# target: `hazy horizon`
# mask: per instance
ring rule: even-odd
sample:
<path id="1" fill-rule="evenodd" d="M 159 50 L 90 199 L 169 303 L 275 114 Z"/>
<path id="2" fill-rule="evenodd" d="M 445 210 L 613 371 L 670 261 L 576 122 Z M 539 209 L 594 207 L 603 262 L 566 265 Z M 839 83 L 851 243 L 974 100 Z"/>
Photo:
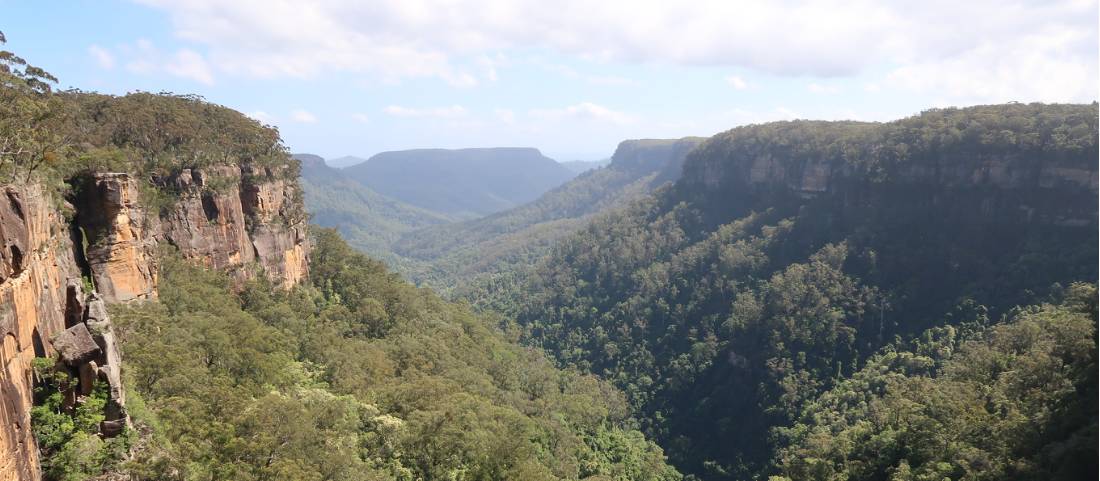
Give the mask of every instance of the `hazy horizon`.
<path id="1" fill-rule="evenodd" d="M 74 2 L 61 9 L 43 9 L 33 2 L 3 2 L 8 47 L 60 78 L 60 86 L 120 94 L 136 90 L 195 93 L 278 127 L 289 148 L 330 158 L 416 148 L 527 145 L 557 160 L 594 160 L 609 157 L 621 139 L 708 136 L 742 124 L 797 118 L 818 119 L 894 120 L 937 106 L 965 106 L 1012 101 L 1089 102 L 1097 99 L 1097 3 L 1072 0 L 1007 4 L 1000 2 L 743 2 L 701 1 L 682 6 L 660 1 L 605 2 L 437 2 L 415 1 L 358 3 L 319 1 L 112 0 L 103 2 Z"/>

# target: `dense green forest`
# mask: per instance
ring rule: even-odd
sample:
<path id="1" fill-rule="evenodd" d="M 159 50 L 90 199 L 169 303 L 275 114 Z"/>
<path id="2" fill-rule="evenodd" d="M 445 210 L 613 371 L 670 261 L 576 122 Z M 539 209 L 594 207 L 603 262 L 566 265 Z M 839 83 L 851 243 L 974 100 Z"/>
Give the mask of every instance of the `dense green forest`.
<path id="1" fill-rule="evenodd" d="M 120 332 L 128 369 L 127 382 L 139 408 L 131 408 L 142 439 L 133 458 L 118 469 L 147 479 L 274 479 L 287 480 L 360 479 L 680 479 L 664 462 L 662 451 L 633 429 L 625 399 L 614 388 L 592 376 L 559 370 L 539 351 L 517 346 L 480 317 L 425 290 L 413 288 L 378 262 L 354 251 L 332 231 L 318 231 L 312 267 L 314 283 L 285 293 L 259 281 L 234 295 L 224 275 L 194 266 L 165 254 L 160 302 L 118 307 L 111 313 Z"/>
<path id="2" fill-rule="evenodd" d="M 783 122 L 738 128 L 708 140 L 689 155 L 680 181 L 625 210 L 607 213 L 554 246 L 549 256 L 504 282 L 484 284 L 466 296 L 477 306 L 502 312 L 529 343 L 544 348 L 565 365 L 592 371 L 623 389 L 643 419 L 644 430 L 660 442 L 680 469 L 706 479 L 746 479 L 776 473 L 787 441 L 779 435 L 825 394 L 839 387 L 889 345 L 899 351 L 928 328 L 1000 321 L 1014 306 L 1038 303 L 1075 281 L 1095 282 L 1097 274 L 1096 173 L 1097 105 L 1042 105 L 1034 104 L 936 110 L 888 124 L 841 122 Z M 1094 410 L 1079 417 L 1088 420 L 1095 434 Z M 972 468 L 993 479 L 996 472 Z M 1067 366 L 1086 360 L 1066 357 Z M 906 458 L 914 470 L 920 458 Z M 796 480 L 810 472 L 792 472 Z M 960 473 L 957 464 L 944 472 Z"/>

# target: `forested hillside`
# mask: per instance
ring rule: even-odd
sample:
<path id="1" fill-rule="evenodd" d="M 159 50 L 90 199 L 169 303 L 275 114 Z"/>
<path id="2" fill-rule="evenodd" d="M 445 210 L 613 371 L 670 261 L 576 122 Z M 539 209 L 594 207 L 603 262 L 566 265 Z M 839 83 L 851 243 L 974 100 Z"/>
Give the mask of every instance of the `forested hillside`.
<path id="1" fill-rule="evenodd" d="M 295 158 L 301 162 L 301 180 L 306 208 L 311 213 L 311 222 L 321 226 L 335 228 L 354 247 L 402 272 L 413 270 L 419 264 L 394 254 L 391 247 L 403 234 L 416 229 L 453 222 L 458 220 L 447 215 L 417 207 L 383 195 L 346 176 L 341 170 L 327 166 L 322 158 L 307 154 L 296 154 Z"/>
<path id="2" fill-rule="evenodd" d="M 1087 105 L 1001 105 L 935 110 L 890 123 L 792 121 L 742 127 L 714 136 L 689 154 L 680 181 L 625 210 L 605 214 L 559 243 L 531 271 L 472 294 L 470 300 L 513 317 L 525 342 L 544 348 L 565 365 L 590 370 L 620 387 L 643 416 L 644 430 L 657 439 L 680 469 L 706 479 L 745 479 L 785 473 L 795 479 L 1070 479 L 1095 467 L 1096 431 L 1095 373 L 1095 305 L 1082 300 L 1096 293 L 1071 283 L 1097 279 L 1097 104 Z M 894 356 L 914 350 L 924 357 L 884 384 Z M 1068 298 L 1077 306 L 1012 310 L 1016 306 Z M 936 337 L 962 331 L 980 333 L 947 342 Z M 950 417 L 957 427 L 936 428 Z M 1048 402 L 1059 408 L 1035 412 Z"/>
<path id="3" fill-rule="evenodd" d="M 700 138 L 625 140 L 619 145 L 608 166 L 585 172 L 527 204 L 479 219 L 424 228 L 407 232 L 391 248 L 409 262 L 421 264 L 421 269 L 404 271 L 414 280 L 444 290 L 470 291 L 487 282 L 506 282 L 514 270 L 521 268 L 546 253 L 550 246 L 559 239 L 580 229 L 595 214 L 621 207 L 648 194 L 661 185 L 679 178 L 685 156 L 704 139 Z"/>
<path id="4" fill-rule="evenodd" d="M 353 251 L 334 231 L 317 231 L 312 266 L 312 284 L 286 293 L 260 281 L 234 295 L 226 277 L 167 256 L 162 269 L 161 301 L 114 310 L 127 358 L 129 385 L 141 404 L 133 412 L 143 439 L 133 458 L 118 469 L 148 479 L 410 480 L 423 479 L 619 479 L 674 480 L 680 476 L 665 464 L 660 450 L 632 428 L 626 400 L 612 387 L 592 376 L 558 370 L 540 352 L 508 342 L 503 334 L 467 310 L 409 285 L 378 262 Z"/>
<path id="5" fill-rule="evenodd" d="M 501 211 L 532 200 L 573 177 L 573 172 L 532 148 L 473 148 L 456 150 L 426 149 L 386 152 L 374 155 L 364 163 L 341 169 L 346 176 L 384 195 L 418 207 L 460 218 L 470 219 Z"/>

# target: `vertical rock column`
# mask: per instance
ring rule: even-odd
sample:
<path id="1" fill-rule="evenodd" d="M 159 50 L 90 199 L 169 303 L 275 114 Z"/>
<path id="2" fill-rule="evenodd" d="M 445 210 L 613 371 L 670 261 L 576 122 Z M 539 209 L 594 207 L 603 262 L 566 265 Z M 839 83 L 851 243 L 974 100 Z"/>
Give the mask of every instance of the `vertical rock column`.
<path id="1" fill-rule="evenodd" d="M 102 173 L 85 180 L 81 186 L 77 200 L 78 222 L 87 240 L 86 258 L 97 289 L 106 300 L 113 302 L 154 299 L 156 295 L 157 273 L 155 258 L 156 236 L 159 230 L 157 216 L 148 214 L 140 203 L 137 182 L 126 173 Z"/>

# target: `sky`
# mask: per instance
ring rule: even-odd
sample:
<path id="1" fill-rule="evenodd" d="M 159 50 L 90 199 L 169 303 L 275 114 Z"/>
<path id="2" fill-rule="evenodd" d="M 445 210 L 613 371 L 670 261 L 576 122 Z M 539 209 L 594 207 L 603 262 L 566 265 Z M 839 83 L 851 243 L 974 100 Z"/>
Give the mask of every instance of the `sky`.
<path id="1" fill-rule="evenodd" d="M 138 90 L 195 93 L 278 127 L 290 150 L 332 158 L 348 155 L 366 157 L 388 149 L 534 146 L 558 161 L 608 158 L 621 139 L 708 136 L 744 124 L 797 118 L 884 121 L 912 115 L 929 108 L 1003 102 L 1093 102 L 1098 97 L 1098 2 L 1082 0 L 763 1 L 569 0 L 328 0 L 76 0 L 57 2 L 0 0 L 0 28 L 9 40 L 5 47 L 59 77 L 61 86 L 117 94 Z"/>

